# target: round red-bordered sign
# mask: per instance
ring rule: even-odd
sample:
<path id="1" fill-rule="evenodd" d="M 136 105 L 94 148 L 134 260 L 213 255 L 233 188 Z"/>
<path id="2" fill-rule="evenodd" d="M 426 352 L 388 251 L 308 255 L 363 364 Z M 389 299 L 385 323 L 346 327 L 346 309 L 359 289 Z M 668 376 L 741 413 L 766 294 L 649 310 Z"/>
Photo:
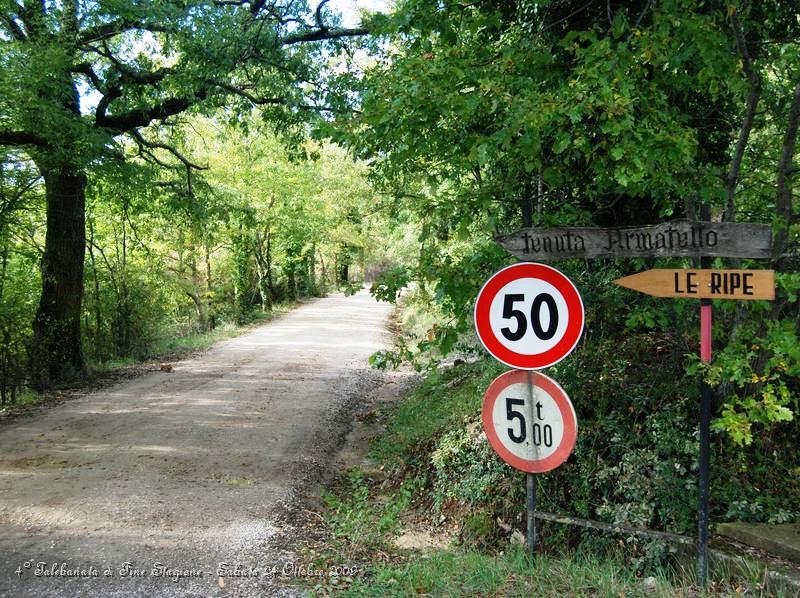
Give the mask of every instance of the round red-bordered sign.
<path id="1" fill-rule="evenodd" d="M 580 339 L 584 325 L 584 309 L 582 299 L 575 285 L 559 271 L 544 264 L 523 262 L 502 269 L 490 277 L 478 293 L 475 305 L 474 317 L 477 334 L 482 344 L 491 355 L 508 366 L 520 369 L 541 369 L 559 362 L 572 351 Z"/>
<path id="2" fill-rule="evenodd" d="M 541 373 L 518 370 L 503 373 L 493 381 L 485 392 L 482 411 L 483 425 L 488 441 L 504 462 L 515 468 L 530 473 L 543 473 L 556 468 L 566 460 L 573 450 L 577 435 L 577 419 L 572 403 L 564 391 L 555 381 Z"/>

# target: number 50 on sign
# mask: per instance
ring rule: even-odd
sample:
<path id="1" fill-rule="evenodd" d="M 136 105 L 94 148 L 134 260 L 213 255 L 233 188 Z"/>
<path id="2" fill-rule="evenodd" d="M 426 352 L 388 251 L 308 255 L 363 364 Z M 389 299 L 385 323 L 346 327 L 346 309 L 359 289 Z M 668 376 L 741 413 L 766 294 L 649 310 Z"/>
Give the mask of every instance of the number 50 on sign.
<path id="1" fill-rule="evenodd" d="M 479 339 L 490 354 L 500 361 L 514 368 L 530 370 L 545 368 L 556 363 L 568 355 L 578 343 L 584 327 L 584 309 L 580 295 L 572 282 L 559 271 L 547 265 L 535 263 L 518 263 L 502 269 L 489 278 L 480 291 L 475 304 L 475 324 Z"/>

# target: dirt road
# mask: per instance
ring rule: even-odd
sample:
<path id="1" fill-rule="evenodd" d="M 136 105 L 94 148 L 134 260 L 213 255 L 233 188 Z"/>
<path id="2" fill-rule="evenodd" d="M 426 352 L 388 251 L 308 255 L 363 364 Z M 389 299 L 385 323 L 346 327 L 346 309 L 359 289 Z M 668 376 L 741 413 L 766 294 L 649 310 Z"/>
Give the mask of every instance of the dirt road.
<path id="1" fill-rule="evenodd" d="M 309 303 L 281 318 L 234 339 L 219 343 L 204 355 L 175 364 L 173 372 L 155 372 L 3 426 L 0 435 L 0 596 L 52 596 L 273 595 L 275 580 L 308 573 L 304 563 L 279 552 L 275 542 L 278 509 L 322 476 L 350 425 L 352 404 L 381 379 L 367 368 L 367 357 L 390 341 L 386 326 L 391 308 L 363 292 L 353 297 L 334 296 Z M 220 575 L 221 562 L 229 569 L 246 576 Z"/>

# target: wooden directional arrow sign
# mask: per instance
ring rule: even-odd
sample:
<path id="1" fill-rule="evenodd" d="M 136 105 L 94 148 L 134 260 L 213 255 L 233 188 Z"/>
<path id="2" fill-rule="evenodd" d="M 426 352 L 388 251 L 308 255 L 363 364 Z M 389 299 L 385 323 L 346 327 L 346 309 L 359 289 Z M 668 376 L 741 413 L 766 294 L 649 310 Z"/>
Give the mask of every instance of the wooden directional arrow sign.
<path id="1" fill-rule="evenodd" d="M 618 279 L 614 281 L 618 285 L 653 296 L 661 297 L 711 299 L 760 300 L 773 300 L 775 295 L 774 270 L 724 270 L 702 269 L 654 269 Z"/>

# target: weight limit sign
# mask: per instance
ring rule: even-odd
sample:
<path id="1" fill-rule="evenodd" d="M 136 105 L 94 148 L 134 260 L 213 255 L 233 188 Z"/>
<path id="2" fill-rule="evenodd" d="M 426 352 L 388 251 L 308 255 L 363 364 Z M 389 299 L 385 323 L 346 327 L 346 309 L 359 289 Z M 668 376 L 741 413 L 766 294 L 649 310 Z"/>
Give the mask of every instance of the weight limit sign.
<path id="1" fill-rule="evenodd" d="M 554 469 L 563 463 L 573 450 L 577 434 L 577 419 L 571 401 L 561 387 L 552 379 L 540 373 L 517 370 L 504 373 L 494 380 L 485 393 L 482 411 L 482 419 L 485 432 L 491 446 L 505 462 L 517 469 L 530 473 L 543 473 Z"/>
<path id="2" fill-rule="evenodd" d="M 489 353 L 504 364 L 514 368 L 532 370 L 545 368 L 558 362 L 568 355 L 578 343 L 584 327 L 584 309 L 582 300 L 576 286 L 559 271 L 547 265 L 535 263 L 518 263 L 502 269 L 489 278 L 480 291 L 475 304 L 475 325 L 479 339 Z"/>

